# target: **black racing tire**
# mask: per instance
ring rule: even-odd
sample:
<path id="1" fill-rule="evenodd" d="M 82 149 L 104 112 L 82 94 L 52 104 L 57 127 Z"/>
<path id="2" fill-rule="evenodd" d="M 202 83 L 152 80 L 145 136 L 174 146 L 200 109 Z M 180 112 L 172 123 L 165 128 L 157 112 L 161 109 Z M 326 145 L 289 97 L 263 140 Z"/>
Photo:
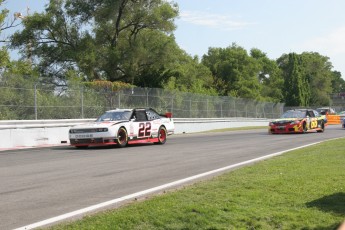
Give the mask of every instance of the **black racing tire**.
<path id="1" fill-rule="evenodd" d="M 167 137 L 167 131 L 165 127 L 163 126 L 161 126 L 158 131 L 158 142 L 154 143 L 156 144 L 160 144 L 161 145 L 165 144 Z"/>
<path id="2" fill-rule="evenodd" d="M 325 131 L 325 127 L 324 122 L 321 121 L 321 129 L 319 130 L 317 130 L 317 132 L 322 133 Z"/>
<path id="3" fill-rule="evenodd" d="M 117 138 L 117 143 L 120 148 L 125 147 L 127 146 L 128 142 L 128 136 L 127 131 L 124 127 L 120 127 L 122 128 L 119 128 Z"/>
<path id="4" fill-rule="evenodd" d="M 307 131 L 308 131 L 306 122 L 304 122 L 303 125 L 303 133 L 307 133 Z"/>

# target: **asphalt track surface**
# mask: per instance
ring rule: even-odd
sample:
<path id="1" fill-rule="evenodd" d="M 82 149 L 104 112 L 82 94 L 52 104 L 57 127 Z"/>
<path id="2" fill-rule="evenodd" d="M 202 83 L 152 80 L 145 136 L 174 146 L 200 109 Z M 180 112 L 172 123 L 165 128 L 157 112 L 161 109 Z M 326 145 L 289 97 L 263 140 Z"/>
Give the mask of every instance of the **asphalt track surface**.
<path id="1" fill-rule="evenodd" d="M 90 148 L 81 150 L 68 146 L 62 146 L 32 149 L 4 151 L 0 152 L 0 229 L 4 230 L 17 228 L 107 201 L 145 190 L 185 178 L 274 153 L 330 139 L 345 137 L 345 130 L 338 125 L 327 126 L 325 133 L 320 133 L 272 135 L 268 134 L 266 129 L 243 131 L 235 131 L 216 133 L 188 134 L 169 136 L 165 145 L 155 145 L 151 144 L 131 146 L 125 148 L 107 147 Z"/>

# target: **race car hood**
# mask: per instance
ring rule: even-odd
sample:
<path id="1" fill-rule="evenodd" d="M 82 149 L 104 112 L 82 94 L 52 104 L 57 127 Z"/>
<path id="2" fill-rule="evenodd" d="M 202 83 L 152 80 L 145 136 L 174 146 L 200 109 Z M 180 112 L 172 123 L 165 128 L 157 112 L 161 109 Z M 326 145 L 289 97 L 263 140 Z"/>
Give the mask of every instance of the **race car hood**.
<path id="1" fill-rule="evenodd" d="M 74 129 L 78 128 L 82 129 L 83 128 L 101 128 L 99 127 L 105 128 L 110 127 L 117 124 L 122 123 L 127 121 L 104 121 L 102 122 L 96 122 L 81 124 L 73 127 Z"/>
<path id="2" fill-rule="evenodd" d="M 285 123 L 304 119 L 302 118 L 278 118 L 280 119 L 276 119 L 271 122 Z"/>

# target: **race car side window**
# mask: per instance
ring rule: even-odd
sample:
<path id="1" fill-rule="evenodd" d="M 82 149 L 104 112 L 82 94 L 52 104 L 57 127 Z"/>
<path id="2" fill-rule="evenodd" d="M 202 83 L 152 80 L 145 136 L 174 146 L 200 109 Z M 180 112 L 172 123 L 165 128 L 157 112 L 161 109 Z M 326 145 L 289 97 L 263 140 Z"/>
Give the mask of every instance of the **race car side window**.
<path id="1" fill-rule="evenodd" d="M 147 110 L 146 113 L 149 121 L 150 120 L 155 120 L 160 118 L 160 116 L 155 112 L 151 110 Z"/>
<path id="2" fill-rule="evenodd" d="M 309 117 L 315 117 L 315 113 L 314 115 L 313 111 L 308 111 Z"/>
<path id="3" fill-rule="evenodd" d="M 306 111 L 306 115 L 305 113 L 306 117 L 312 117 L 310 113 L 310 111 Z"/>
<path id="4" fill-rule="evenodd" d="M 135 111 L 136 122 L 137 121 L 147 121 L 147 119 L 145 110 L 139 110 Z"/>

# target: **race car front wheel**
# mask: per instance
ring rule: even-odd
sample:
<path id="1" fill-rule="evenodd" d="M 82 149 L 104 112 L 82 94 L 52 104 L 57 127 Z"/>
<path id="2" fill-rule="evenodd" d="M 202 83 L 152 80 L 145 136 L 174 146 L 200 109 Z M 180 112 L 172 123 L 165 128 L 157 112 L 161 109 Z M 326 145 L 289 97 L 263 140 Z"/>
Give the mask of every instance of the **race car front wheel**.
<path id="1" fill-rule="evenodd" d="M 307 133 L 307 131 L 308 131 L 306 122 L 304 122 L 303 125 L 303 133 Z"/>
<path id="2" fill-rule="evenodd" d="M 158 140 L 157 144 L 164 144 L 166 142 L 167 136 L 167 131 L 165 127 L 161 126 L 159 129 L 158 134 Z"/>
<path id="3" fill-rule="evenodd" d="M 323 122 L 321 122 L 320 127 L 321 125 L 320 130 L 317 130 L 317 132 L 324 132 L 325 128 L 325 126 Z"/>
<path id="4" fill-rule="evenodd" d="M 117 140 L 118 146 L 121 147 L 121 148 L 126 146 L 128 142 L 128 135 L 126 129 L 123 127 L 121 127 L 118 131 Z"/>

